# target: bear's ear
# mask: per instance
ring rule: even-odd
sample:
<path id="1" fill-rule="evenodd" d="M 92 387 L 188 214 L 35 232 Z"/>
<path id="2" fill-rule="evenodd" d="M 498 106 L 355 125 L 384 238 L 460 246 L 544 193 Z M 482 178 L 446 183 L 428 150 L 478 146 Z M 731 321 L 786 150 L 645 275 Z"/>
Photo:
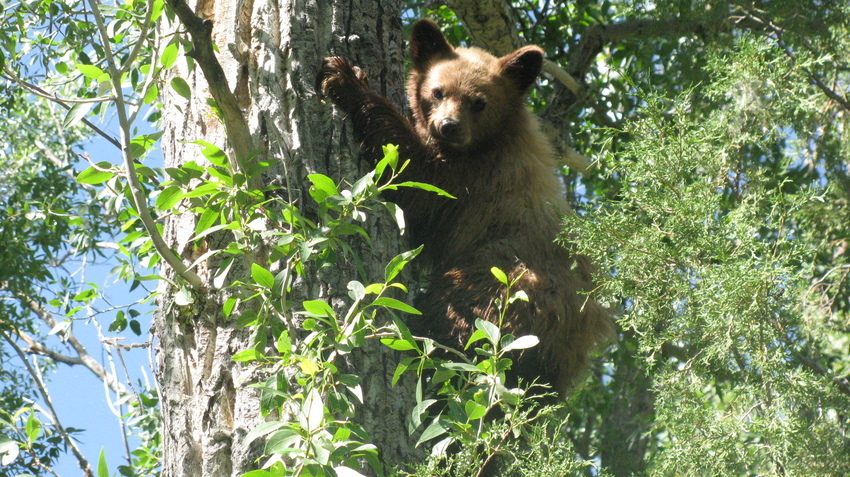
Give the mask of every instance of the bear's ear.
<path id="1" fill-rule="evenodd" d="M 436 23 L 428 19 L 421 19 L 414 24 L 409 45 L 410 53 L 414 68 L 421 73 L 426 70 L 430 60 L 435 57 L 447 57 L 451 56 L 454 50 L 443 35 Z"/>
<path id="2" fill-rule="evenodd" d="M 540 74 L 542 67 L 544 54 L 542 49 L 534 45 L 530 45 L 521 48 L 499 59 L 499 65 L 503 76 L 513 81 L 516 86 L 522 91 L 527 90 L 534 82 Z"/>

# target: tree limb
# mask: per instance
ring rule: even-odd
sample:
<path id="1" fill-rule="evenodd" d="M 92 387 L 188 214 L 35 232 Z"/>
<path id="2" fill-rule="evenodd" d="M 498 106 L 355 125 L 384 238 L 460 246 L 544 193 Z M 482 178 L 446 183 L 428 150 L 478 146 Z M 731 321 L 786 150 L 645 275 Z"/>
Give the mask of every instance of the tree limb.
<path id="1" fill-rule="evenodd" d="M 121 134 L 122 154 L 133 201 L 137 212 L 156 250 L 166 263 L 173 268 L 176 274 L 185 280 L 195 289 L 200 289 L 204 287 L 204 282 L 195 272 L 191 271 L 178 255 L 165 243 L 147 206 L 147 199 L 135 168 L 130 145 L 131 140 L 130 125 L 122 91 L 122 79 L 110 45 L 110 38 L 102 17 L 97 0 L 88 0 L 99 31 L 113 89 L 115 103 Z"/>
<path id="2" fill-rule="evenodd" d="M 51 358 L 69 365 L 81 364 L 91 371 L 96 377 L 102 381 L 119 396 L 131 395 L 130 391 L 113 375 L 108 372 L 101 364 L 88 353 L 86 349 L 73 333 L 68 333 L 64 338 L 79 356 L 77 358 L 67 356 L 51 350 L 20 333 L 17 333 L 35 353 L 45 355 Z M 23 306 L 33 311 L 45 324 L 48 328 L 52 329 L 56 327 L 57 321 L 50 312 L 41 307 L 35 300 L 18 292 L 13 292 L 15 296 Z"/>
<path id="3" fill-rule="evenodd" d="M 29 92 L 35 95 L 49 100 L 54 102 L 65 109 L 70 111 L 71 107 L 66 103 L 73 102 L 80 102 L 78 101 L 70 100 L 53 95 L 36 85 L 27 82 L 20 78 L 7 66 L 3 69 L 5 74 L 0 74 L 0 77 L 15 83 Z M 116 147 L 120 149 L 122 144 L 119 141 L 102 130 L 85 118 L 80 118 L 85 125 Z M 95 99 L 87 99 L 86 102 L 91 102 Z M 98 98 L 96 102 L 101 102 L 104 100 Z"/>
<path id="4" fill-rule="evenodd" d="M 0 332 L 5 340 L 17 353 L 35 382 L 46 405 L 51 418 L 54 422 L 58 431 L 77 459 L 79 465 L 86 477 L 96 477 L 90 465 L 85 457 L 80 450 L 75 441 L 70 436 L 62 425 L 52 403 L 52 400 L 42 379 L 41 374 L 37 369 L 32 366 L 23 351 L 6 332 Z"/>
<path id="5" fill-rule="evenodd" d="M 196 60 L 202 71 L 208 85 L 210 93 L 222 116 L 227 138 L 232 148 L 235 159 L 231 163 L 236 171 L 245 172 L 242 161 L 246 161 L 255 149 L 249 127 L 239 106 L 237 98 L 229 88 L 225 73 L 215 54 L 212 38 L 213 22 L 208 19 L 203 19 L 196 15 L 184 0 L 167 0 L 168 4 L 174 11 L 191 36 L 193 48 L 187 55 Z M 259 188 L 261 184 L 252 182 L 251 187 Z"/>
<path id="6" fill-rule="evenodd" d="M 24 350 L 29 354 L 36 354 L 48 357 L 52 360 L 58 362 L 73 366 L 83 364 L 83 361 L 79 358 L 62 354 L 49 348 L 38 342 L 22 331 L 18 330 L 15 333 L 27 344 L 28 348 Z"/>

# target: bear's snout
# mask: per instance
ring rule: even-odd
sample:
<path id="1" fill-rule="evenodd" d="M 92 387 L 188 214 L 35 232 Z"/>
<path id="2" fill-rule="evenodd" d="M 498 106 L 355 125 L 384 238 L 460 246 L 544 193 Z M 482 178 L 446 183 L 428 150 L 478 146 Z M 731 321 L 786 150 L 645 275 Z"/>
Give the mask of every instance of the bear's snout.
<path id="1" fill-rule="evenodd" d="M 452 143 L 462 143 L 461 126 L 458 120 L 450 118 L 445 118 L 440 121 L 438 127 L 438 132 L 442 140 Z"/>

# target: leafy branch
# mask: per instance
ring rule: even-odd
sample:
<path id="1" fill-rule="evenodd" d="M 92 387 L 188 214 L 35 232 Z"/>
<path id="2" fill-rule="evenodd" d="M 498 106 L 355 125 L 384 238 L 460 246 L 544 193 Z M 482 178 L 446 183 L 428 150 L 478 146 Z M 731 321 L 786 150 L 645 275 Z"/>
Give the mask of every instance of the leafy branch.
<path id="1" fill-rule="evenodd" d="M 180 277 L 186 280 L 193 288 L 198 289 L 203 287 L 204 283 L 198 275 L 189 269 L 179 256 L 172 250 L 168 246 L 163 239 L 147 205 L 147 198 L 136 170 L 133 158 L 132 144 L 132 137 L 130 133 L 131 122 L 129 118 L 123 95 L 122 78 L 122 71 L 115 59 L 110 44 L 110 38 L 97 0 L 88 0 L 99 31 L 105 58 L 113 91 L 113 96 L 119 121 L 121 149 L 124 165 L 128 180 L 135 209 L 151 239 L 154 247 L 163 259 L 175 272 Z M 148 8 L 146 23 L 150 22 L 151 8 Z"/>

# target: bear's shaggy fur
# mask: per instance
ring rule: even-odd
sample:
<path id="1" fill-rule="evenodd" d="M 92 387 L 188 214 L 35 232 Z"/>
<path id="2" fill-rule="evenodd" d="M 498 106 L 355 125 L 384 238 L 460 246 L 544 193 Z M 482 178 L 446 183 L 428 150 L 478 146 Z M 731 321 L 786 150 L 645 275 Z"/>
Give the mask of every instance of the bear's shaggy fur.
<path id="1" fill-rule="evenodd" d="M 382 146 L 390 142 L 400 147 L 400 158 L 412 161 L 401 178 L 436 185 L 456 197 L 456 201 L 418 190 L 400 189 L 388 197 L 403 209 L 413 243 L 425 245 L 423 253 L 431 273 L 426 292 L 415 302 L 423 317 L 412 318 L 411 329 L 461 350 L 473 331 L 476 317 L 498 324 L 497 298 L 504 299 L 505 289 L 490 272 L 491 267 L 500 267 L 527 294 L 529 301 L 512 303 L 502 324 L 503 332 L 518 336 L 534 334 L 541 344 L 515 355 L 511 377 L 550 384 L 562 396 L 586 370 L 589 353 L 613 331 L 608 311 L 590 298 L 592 266 L 586 257 L 572 254 L 554 242 L 561 227 L 561 215 L 571 213 L 563 196 L 561 182 L 557 179 L 555 152 L 525 104 L 525 94 L 541 72 L 544 52 L 536 46 L 527 46 L 499 59 L 477 48 L 452 48 L 433 21 L 421 20 L 414 25 L 410 45 L 413 68 L 406 87 L 413 123 L 404 118 L 387 100 L 369 88 L 364 73 L 337 56 L 325 59 L 321 88 L 353 122 L 355 135 L 361 140 L 365 155 L 379 160 Z"/>

